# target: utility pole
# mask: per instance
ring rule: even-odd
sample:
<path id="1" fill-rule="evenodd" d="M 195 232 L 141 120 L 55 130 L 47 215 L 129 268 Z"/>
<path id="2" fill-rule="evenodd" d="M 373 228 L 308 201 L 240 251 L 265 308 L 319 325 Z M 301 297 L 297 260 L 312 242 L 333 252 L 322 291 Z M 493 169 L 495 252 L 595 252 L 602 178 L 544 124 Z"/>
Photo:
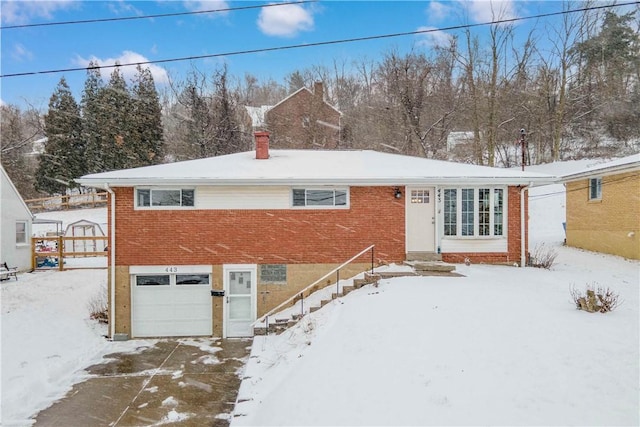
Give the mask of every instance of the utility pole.
<path id="1" fill-rule="evenodd" d="M 525 169 L 525 155 L 526 143 L 525 139 L 526 133 L 524 128 L 523 127 L 520 131 L 520 135 L 521 155 L 521 159 L 522 171 L 526 170 Z"/>

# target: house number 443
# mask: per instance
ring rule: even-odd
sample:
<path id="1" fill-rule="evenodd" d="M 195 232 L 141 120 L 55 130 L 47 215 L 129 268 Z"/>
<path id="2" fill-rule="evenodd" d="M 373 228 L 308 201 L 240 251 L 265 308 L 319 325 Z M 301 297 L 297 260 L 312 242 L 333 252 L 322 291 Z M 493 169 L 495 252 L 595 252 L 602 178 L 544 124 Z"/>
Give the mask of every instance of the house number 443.
<path id="1" fill-rule="evenodd" d="M 165 268 L 165 272 L 170 273 L 177 273 L 178 271 L 178 267 L 172 266 L 174 267 L 167 267 Z"/>

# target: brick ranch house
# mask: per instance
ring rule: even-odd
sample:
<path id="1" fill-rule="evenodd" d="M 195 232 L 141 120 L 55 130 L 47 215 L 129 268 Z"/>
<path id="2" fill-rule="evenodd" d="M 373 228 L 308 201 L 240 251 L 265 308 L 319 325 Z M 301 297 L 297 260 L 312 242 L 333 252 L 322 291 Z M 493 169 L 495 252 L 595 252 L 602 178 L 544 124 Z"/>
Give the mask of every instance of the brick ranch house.
<path id="1" fill-rule="evenodd" d="M 441 253 L 444 261 L 460 262 L 467 258 L 474 262 L 521 263 L 527 251 L 527 187 L 553 181 L 552 177 L 541 174 L 440 161 L 371 151 L 269 150 L 269 133 L 257 132 L 255 151 L 195 160 L 87 175 L 77 181 L 83 185 L 108 190 L 110 334 L 112 338 L 159 336 L 209 336 L 235 337 L 252 335 L 252 321 L 373 244 L 375 262 L 400 263 L 415 253 Z M 365 253 L 340 274 L 346 278 L 371 268 L 371 253 Z"/>
<path id="2" fill-rule="evenodd" d="M 632 259 L 640 259 L 640 153 L 600 164 L 561 177 L 566 187 L 566 239 L 567 245 L 620 256 Z"/>

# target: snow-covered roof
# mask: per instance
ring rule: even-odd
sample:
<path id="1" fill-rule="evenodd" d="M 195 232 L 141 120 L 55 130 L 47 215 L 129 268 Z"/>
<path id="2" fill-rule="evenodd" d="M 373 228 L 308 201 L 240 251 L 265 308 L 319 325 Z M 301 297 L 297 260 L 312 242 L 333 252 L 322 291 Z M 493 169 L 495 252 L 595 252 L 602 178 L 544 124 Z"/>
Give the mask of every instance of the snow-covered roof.
<path id="1" fill-rule="evenodd" d="M 640 153 L 621 158 L 611 161 L 590 166 L 579 171 L 568 174 L 562 176 L 562 181 L 568 182 L 598 175 L 599 176 L 623 173 L 640 170 Z"/>
<path id="2" fill-rule="evenodd" d="M 106 186 L 120 187 L 144 185 L 355 185 L 365 186 L 384 185 L 464 184 L 479 183 L 508 184 L 547 184 L 555 181 L 554 177 L 546 174 L 457 163 L 366 150 L 354 151 L 287 150 L 271 150 L 269 159 L 257 160 L 253 151 L 187 161 L 86 175 L 76 181 L 82 185 L 102 188 Z"/>

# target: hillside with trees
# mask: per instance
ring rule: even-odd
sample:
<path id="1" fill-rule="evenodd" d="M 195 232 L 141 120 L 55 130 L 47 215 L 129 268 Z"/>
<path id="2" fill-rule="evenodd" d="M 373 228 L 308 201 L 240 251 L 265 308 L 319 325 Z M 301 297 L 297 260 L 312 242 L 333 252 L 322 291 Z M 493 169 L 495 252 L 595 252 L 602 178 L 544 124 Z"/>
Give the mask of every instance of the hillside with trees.
<path id="1" fill-rule="evenodd" d="M 391 48 L 375 59 L 362 58 L 349 63 L 340 60 L 293 71 L 282 81 L 261 81 L 253 75 L 231 76 L 225 66 L 204 71 L 192 66 L 192 72 L 158 91 L 150 71 L 139 66 L 135 78 L 126 82 L 117 66 L 105 81 L 97 63 L 89 66 L 81 99 L 75 101 L 63 76 L 54 90 L 46 112 L 22 111 L 16 106 L 2 105 L 2 163 L 24 196 L 64 193 L 75 186 L 73 179 L 83 174 L 247 151 L 252 148 L 252 130 L 243 119 L 244 106 L 274 105 L 304 85 L 310 89 L 317 80 L 323 82 L 326 100 L 343 113 L 339 149 L 367 149 L 511 168 L 519 164 L 520 129 L 526 129 L 526 160 L 529 165 L 585 157 L 607 157 L 637 152 L 640 147 L 640 8 L 632 12 L 617 14 L 611 11 L 564 14 L 560 25 L 539 24 L 539 28 L 524 36 L 511 24 L 492 25 L 483 39 L 468 28 L 434 47 L 416 44 L 409 52 Z M 39 156 L 27 155 L 33 151 L 33 141 L 46 137 L 45 149 Z M 451 144 L 451 134 L 467 134 L 463 143 Z"/>

